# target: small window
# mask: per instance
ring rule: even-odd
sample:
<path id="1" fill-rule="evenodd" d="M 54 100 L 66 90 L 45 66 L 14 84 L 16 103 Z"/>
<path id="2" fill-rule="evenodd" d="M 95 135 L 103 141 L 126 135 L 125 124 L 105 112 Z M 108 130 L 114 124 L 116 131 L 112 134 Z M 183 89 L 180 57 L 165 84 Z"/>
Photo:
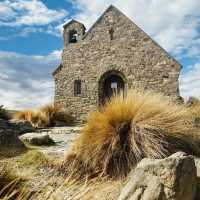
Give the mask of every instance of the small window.
<path id="1" fill-rule="evenodd" d="M 113 40 L 114 38 L 114 29 L 112 27 L 109 31 L 110 36 L 110 40 Z"/>
<path id="2" fill-rule="evenodd" d="M 74 96 L 77 96 L 81 94 L 81 80 L 75 80 L 74 83 Z"/>
<path id="3" fill-rule="evenodd" d="M 117 86 L 117 82 L 111 82 L 111 89 L 117 89 L 118 87 Z"/>
<path id="4" fill-rule="evenodd" d="M 77 42 L 78 34 L 76 30 L 71 30 L 69 33 L 69 43 L 76 43 Z"/>

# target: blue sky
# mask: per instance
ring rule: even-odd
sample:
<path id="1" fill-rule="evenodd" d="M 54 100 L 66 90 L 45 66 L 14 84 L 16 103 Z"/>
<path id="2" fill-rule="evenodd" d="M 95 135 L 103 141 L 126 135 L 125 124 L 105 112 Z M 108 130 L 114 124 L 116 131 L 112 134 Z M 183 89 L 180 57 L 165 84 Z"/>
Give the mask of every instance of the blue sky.
<path id="1" fill-rule="evenodd" d="M 180 87 L 181 95 L 186 98 L 190 96 L 200 97 L 200 0 L 125 0 L 95 0 L 97 1 L 86 0 L 0 0 L 0 94 L 0 103 L 11 109 L 20 109 L 30 107 L 35 107 L 53 101 L 54 84 L 51 73 L 60 62 L 60 56 L 62 48 L 62 25 L 66 22 L 73 18 L 82 22 L 88 29 L 96 20 L 105 9 L 111 4 L 115 5 L 155 40 L 172 55 L 184 66 L 180 78 Z"/>

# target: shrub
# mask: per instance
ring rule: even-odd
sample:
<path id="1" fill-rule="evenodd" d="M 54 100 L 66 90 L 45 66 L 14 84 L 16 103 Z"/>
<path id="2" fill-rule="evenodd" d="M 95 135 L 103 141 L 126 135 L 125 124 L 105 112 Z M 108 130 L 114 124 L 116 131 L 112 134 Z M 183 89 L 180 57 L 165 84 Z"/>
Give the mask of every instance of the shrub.
<path id="1" fill-rule="evenodd" d="M 10 117 L 7 111 L 6 112 L 6 108 L 5 110 L 1 104 L 0 106 L 0 119 L 9 120 L 10 118 Z"/>
<path id="2" fill-rule="evenodd" d="M 146 157 L 151 158 L 162 158 L 180 150 L 197 155 L 199 152 L 198 145 L 194 145 L 199 136 L 194 128 L 193 128 L 190 115 L 187 109 L 183 106 L 172 103 L 169 99 L 155 93 L 132 90 L 128 92 L 126 98 L 121 95 L 113 97 L 105 106 L 90 114 L 87 123 L 79 137 L 76 140 L 72 146 L 66 158 L 65 162 L 61 165 L 61 170 L 72 176 L 76 176 L 80 177 L 87 176 L 109 176 L 113 177 L 120 176 L 126 176 L 129 171 L 134 168 L 137 163 L 142 159 Z"/>

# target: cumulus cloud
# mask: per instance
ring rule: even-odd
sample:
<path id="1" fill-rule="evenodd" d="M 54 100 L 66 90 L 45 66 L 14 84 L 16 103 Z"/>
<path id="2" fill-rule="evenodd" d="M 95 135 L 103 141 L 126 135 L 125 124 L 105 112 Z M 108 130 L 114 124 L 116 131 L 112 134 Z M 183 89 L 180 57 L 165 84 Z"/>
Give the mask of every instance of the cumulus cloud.
<path id="1" fill-rule="evenodd" d="M 200 52 L 200 34 L 198 30 L 200 23 L 200 1 L 196 0 L 126 0 L 126 3 L 122 0 L 101 0 L 96 1 L 86 0 L 67 0 L 74 4 L 76 11 L 73 17 L 82 22 L 89 28 L 109 5 L 113 4 L 121 10 L 146 32 L 150 35 L 162 46 L 180 60 L 181 58 L 186 57 L 197 60 L 197 63 L 192 66 L 181 74 L 180 81 L 180 87 L 181 95 L 185 97 L 192 96 L 200 97 Z M 53 82 L 51 73 L 60 62 L 60 51 L 54 51 L 48 55 L 44 56 L 39 55 L 29 56 L 12 52 L 6 52 L 0 51 L 0 103 L 11 109 L 19 109 L 29 107 L 36 107 L 51 101 L 53 97 Z M 4 0 L 0 2 L 0 27 L 16 27 L 21 28 L 21 32 L 17 35 L 27 36 L 32 32 L 44 32 L 59 36 L 62 29 L 62 25 L 68 14 L 66 10 L 62 9 L 50 9 L 40 0 Z M 0 36 L 0 40 L 7 39 Z"/>
<path id="2" fill-rule="evenodd" d="M 182 1 L 176 0 L 126 0 L 126 2 L 123 0 L 103 0 L 99 1 L 81 0 L 71 0 L 71 1 L 79 12 L 73 17 L 81 21 L 88 27 L 91 26 L 102 12 L 104 10 L 111 4 L 115 5 L 121 10 L 138 25 L 146 32 L 150 35 L 163 47 L 169 52 L 170 52 L 177 56 L 183 56 L 183 52 L 194 47 L 190 44 L 195 44 L 196 39 L 200 36 L 198 30 L 200 19 L 200 14 L 199 10 L 200 6 L 200 1 L 196 0 L 180 0 Z"/>
<path id="3" fill-rule="evenodd" d="M 33 25 L 44 25 L 49 24 L 55 21 L 59 20 L 63 18 L 67 15 L 67 11 L 63 9 L 57 10 L 53 10 L 46 7 L 46 5 L 39 0 L 14 0 L 16 1 L 9 0 L 5 0 L 1 2 L 0 3 L 0 25 L 9 26 Z"/>
<path id="4" fill-rule="evenodd" d="M 59 32 L 55 29 L 56 30 L 50 30 L 51 25 L 50 27 L 49 25 L 54 24 L 56 23 L 55 27 L 63 21 L 64 19 L 68 14 L 68 12 L 64 9 L 58 9 L 56 10 L 50 9 L 40 0 L 4 0 L 0 2 L 0 26 L 5 27 L 17 28 L 21 27 L 22 33 L 17 35 L 18 36 L 26 36 L 30 33 L 34 32 L 44 32 L 58 36 L 60 36 Z"/>
<path id="5" fill-rule="evenodd" d="M 184 58 L 189 58 L 195 60 L 200 61 L 200 14 L 199 10 L 200 6 L 200 0 L 127 0 L 103 0 L 99 1 L 81 0 L 70 0 L 79 11 L 74 15 L 74 18 L 81 21 L 88 28 L 92 25 L 107 7 L 111 4 L 115 5 L 118 8 L 162 46 L 165 49 L 177 59 L 180 61 Z M 189 96 L 195 96 L 200 97 L 200 64 L 198 63 L 190 67 L 189 71 L 183 71 L 180 78 L 180 87 L 181 93 L 185 98 Z"/>
<path id="6" fill-rule="evenodd" d="M 190 96 L 192 96 L 200 98 L 200 63 L 196 63 L 194 66 L 190 66 L 188 70 L 187 71 L 182 73 L 180 77 L 180 89 L 181 95 L 187 99 Z"/>
<path id="7" fill-rule="evenodd" d="M 53 79 L 51 74 L 58 65 L 60 61 L 60 57 L 61 51 L 57 50 L 45 56 L 29 56 L 12 52 L 8 52 L 0 51 L 0 94 L 1 92 L 0 100 L 0 104 L 4 105 L 10 109 L 19 109 L 33 107 L 37 107 L 53 101 L 54 87 Z"/>

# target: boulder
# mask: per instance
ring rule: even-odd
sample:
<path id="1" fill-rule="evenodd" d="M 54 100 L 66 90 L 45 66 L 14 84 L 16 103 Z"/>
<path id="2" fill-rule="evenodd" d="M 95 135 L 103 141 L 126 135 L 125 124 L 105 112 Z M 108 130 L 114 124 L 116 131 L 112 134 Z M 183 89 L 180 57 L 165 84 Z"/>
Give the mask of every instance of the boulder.
<path id="1" fill-rule="evenodd" d="M 40 146 L 45 145 L 54 145 L 55 143 L 51 137 L 46 133 L 27 133 L 21 136 L 20 137 L 20 138 L 23 142 L 28 143 L 32 145 Z"/>
<path id="2" fill-rule="evenodd" d="M 15 129 L 13 127 L 9 122 L 3 119 L 0 119 L 0 152 L 4 152 L 8 150 L 12 150 L 10 151 L 16 150 L 20 150 L 25 149 L 25 145 L 23 143 L 18 137 L 18 131 Z"/>
<path id="3" fill-rule="evenodd" d="M 197 174 L 194 159 L 192 156 L 189 156 L 182 152 L 178 152 L 165 159 L 149 159 L 145 158 L 140 162 L 130 175 L 130 179 L 122 190 L 118 200 L 191 200 L 195 199 L 197 184 Z"/>
<path id="4" fill-rule="evenodd" d="M 12 126 L 18 133 L 18 135 L 22 135 L 23 134 L 32 132 L 36 131 L 36 128 L 33 127 L 30 122 L 26 121 L 21 121 L 13 119 L 9 121 Z"/>

